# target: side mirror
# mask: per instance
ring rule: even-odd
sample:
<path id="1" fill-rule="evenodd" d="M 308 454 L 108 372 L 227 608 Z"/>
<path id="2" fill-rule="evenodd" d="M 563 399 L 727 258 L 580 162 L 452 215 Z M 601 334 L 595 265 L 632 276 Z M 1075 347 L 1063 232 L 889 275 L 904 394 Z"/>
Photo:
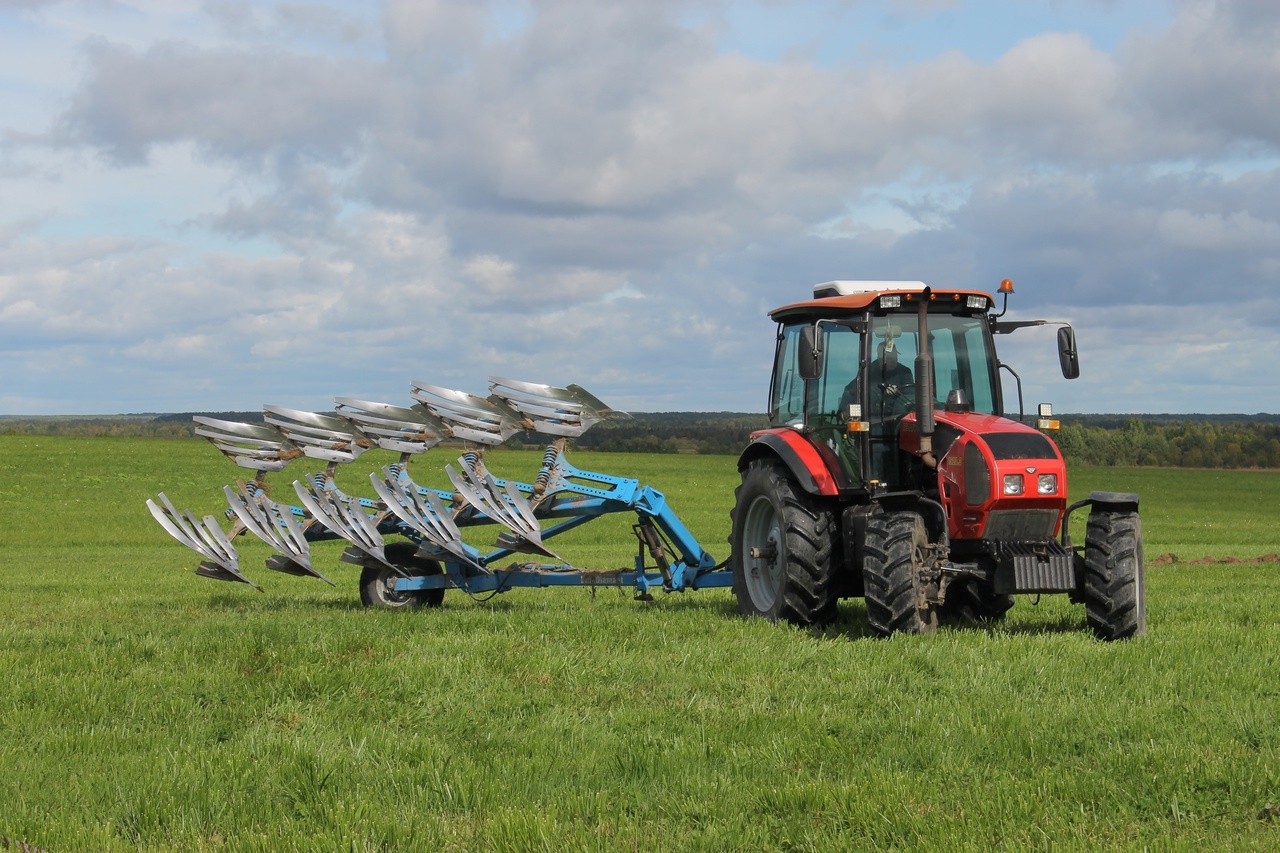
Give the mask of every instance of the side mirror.
<path id="1" fill-rule="evenodd" d="M 800 347 L 798 358 L 800 375 L 804 380 L 816 379 L 821 376 L 823 359 L 823 338 L 815 325 L 808 325 L 801 328 Z"/>
<path id="2" fill-rule="evenodd" d="M 1057 334 L 1057 339 L 1060 365 L 1062 374 L 1067 380 L 1079 378 L 1080 373 L 1079 361 L 1074 332 L 1070 325 L 1059 327 Z"/>

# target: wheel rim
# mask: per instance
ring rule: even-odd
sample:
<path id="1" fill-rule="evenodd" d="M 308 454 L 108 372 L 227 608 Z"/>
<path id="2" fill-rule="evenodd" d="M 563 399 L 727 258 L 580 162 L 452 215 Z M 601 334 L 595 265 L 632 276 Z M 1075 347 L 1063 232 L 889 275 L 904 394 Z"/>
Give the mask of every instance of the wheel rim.
<path id="1" fill-rule="evenodd" d="M 932 555 L 928 547 L 929 543 L 922 521 L 917 520 L 912 532 L 913 587 L 917 595 L 917 613 L 921 623 L 921 630 L 926 633 L 931 632 L 938 626 L 938 613 L 932 608 L 921 609 L 918 605 L 919 587 L 921 582 L 920 573 L 931 559 Z"/>
<path id="2" fill-rule="evenodd" d="M 913 567 L 917 572 L 924 567 L 929 556 L 927 548 L 928 542 L 924 529 L 922 525 L 917 524 L 913 529 L 912 534 L 912 551 Z"/>
<path id="3" fill-rule="evenodd" d="M 743 560 L 746 587 L 752 601 L 760 611 L 770 611 L 776 604 L 784 575 L 785 555 L 782 532 L 778 514 L 772 502 L 767 497 L 759 496 L 749 506 L 743 532 Z"/>
<path id="4" fill-rule="evenodd" d="M 400 607 L 409 603 L 412 599 L 412 593 L 408 591 L 397 592 L 388 588 L 387 582 L 392 576 L 400 577 L 387 568 L 383 566 L 378 575 L 378 582 L 376 588 L 378 596 L 387 607 Z"/>

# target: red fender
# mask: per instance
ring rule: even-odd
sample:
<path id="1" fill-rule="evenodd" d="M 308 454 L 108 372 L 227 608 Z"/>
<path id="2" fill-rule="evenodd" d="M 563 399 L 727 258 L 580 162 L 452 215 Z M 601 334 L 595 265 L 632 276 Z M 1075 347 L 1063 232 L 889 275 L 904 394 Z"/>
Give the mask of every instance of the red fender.
<path id="1" fill-rule="evenodd" d="M 762 458 L 776 458 L 786 465 L 801 488 L 813 495 L 836 496 L 849 486 L 837 460 L 828 448 L 812 443 L 804 435 L 786 427 L 759 431 L 751 433 L 751 442 L 739 457 L 738 467 L 741 472 L 752 462 Z"/>

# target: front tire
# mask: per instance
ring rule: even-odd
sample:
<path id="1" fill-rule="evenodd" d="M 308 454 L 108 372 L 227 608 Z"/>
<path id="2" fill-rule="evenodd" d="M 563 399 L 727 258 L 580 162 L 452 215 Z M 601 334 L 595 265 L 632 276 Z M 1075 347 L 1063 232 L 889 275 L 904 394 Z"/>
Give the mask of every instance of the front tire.
<path id="1" fill-rule="evenodd" d="M 1095 636 L 1103 640 L 1118 640 L 1146 634 L 1145 566 L 1141 519 L 1137 512 L 1094 511 L 1090 513 L 1086 529 L 1084 598 L 1088 623 Z"/>
<path id="2" fill-rule="evenodd" d="M 431 589 L 392 591 L 386 585 L 392 577 L 402 577 L 386 565 L 376 563 L 365 567 L 361 574 L 359 585 L 362 604 L 368 608 L 397 609 L 414 609 L 422 607 L 440 607 L 443 600 L 445 589 Z M 442 570 L 438 562 L 417 556 L 417 545 L 409 542 L 397 542 L 386 546 L 384 552 L 390 562 L 404 570 L 409 577 L 430 576 L 441 574 Z"/>
<path id="3" fill-rule="evenodd" d="M 739 613 L 775 621 L 782 619 L 803 627 L 826 625 L 835 619 L 837 611 L 833 561 L 834 520 L 831 512 L 821 506 L 815 498 L 798 489 L 784 469 L 768 460 L 755 460 L 744 472 L 731 515 L 732 527 L 730 564 Z"/>
<path id="4" fill-rule="evenodd" d="M 874 633 L 886 637 L 896 633 L 916 634 L 933 632 L 937 626 L 937 612 L 927 604 L 925 594 L 926 574 L 932 565 L 933 555 L 922 518 L 915 512 L 874 513 L 868 516 L 865 535 L 863 564 L 864 594 L 870 626 Z"/>

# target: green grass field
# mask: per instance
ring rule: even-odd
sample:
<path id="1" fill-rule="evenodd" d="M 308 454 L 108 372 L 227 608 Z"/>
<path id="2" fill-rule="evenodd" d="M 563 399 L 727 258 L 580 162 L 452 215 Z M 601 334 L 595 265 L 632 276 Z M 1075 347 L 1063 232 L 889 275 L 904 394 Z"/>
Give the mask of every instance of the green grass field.
<path id="1" fill-rule="evenodd" d="M 221 486 L 241 473 L 203 442 L 0 436 L 0 836 L 53 851 L 216 850 L 541 850 L 1278 849 L 1280 837 L 1280 563 L 1188 565 L 1198 557 L 1249 558 L 1279 551 L 1280 472 L 1088 469 L 1074 473 L 1073 497 L 1097 488 L 1141 493 L 1148 557 L 1172 551 L 1182 561 L 1148 568 L 1149 636 L 1108 645 L 1089 638 L 1082 609 L 1059 597 L 1020 599 L 1005 624 L 993 629 L 945 628 L 933 637 L 868 638 L 861 601 L 844 602 L 838 623 L 822 633 L 739 619 L 728 591 L 692 592 L 638 604 L 623 590 L 516 591 L 480 604 L 452 591 L 439 611 L 363 611 L 355 591 L 359 569 L 338 562 L 339 544 L 318 543 L 314 562 L 338 587 L 264 571 L 265 545 L 244 543 L 242 565 L 267 593 L 184 574 L 197 559 L 154 524 L 143 503 L 160 490 L 202 514 L 221 511 Z M 574 454 L 578 466 L 640 478 L 662 490 L 708 549 L 722 558 L 736 473 L 733 458 Z M 635 549 L 625 517 L 555 540 L 567 558 L 596 569 L 629 566 Z M 530 477 L 537 454 L 497 453 L 490 465 L 501 474 Z M 369 454 L 343 474 L 352 490 L 381 459 Z M 451 458 L 438 450 L 415 464 L 415 477 Z"/>

